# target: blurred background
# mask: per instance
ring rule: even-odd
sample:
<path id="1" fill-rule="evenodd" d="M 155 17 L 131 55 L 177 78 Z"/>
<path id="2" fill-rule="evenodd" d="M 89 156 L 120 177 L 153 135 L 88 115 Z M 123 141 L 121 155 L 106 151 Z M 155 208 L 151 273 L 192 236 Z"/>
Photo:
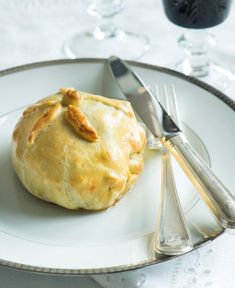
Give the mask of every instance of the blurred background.
<path id="1" fill-rule="evenodd" d="M 0 0 L 0 70 L 5 69 L 9 67 L 34 62 L 62 58 L 66 58 L 63 47 L 64 43 L 76 33 L 87 31 L 97 23 L 96 17 L 92 17 L 86 10 L 89 1 L 77 0 Z M 125 9 L 113 18 L 118 26 L 133 32 L 143 34 L 147 36 L 150 43 L 150 47 L 143 56 L 137 59 L 142 62 L 170 67 L 179 59 L 183 57 L 183 50 L 177 45 L 177 40 L 183 32 L 183 28 L 172 24 L 165 16 L 161 0 L 124 0 Z M 233 5 L 229 16 L 225 22 L 210 29 L 217 39 L 216 56 L 217 58 L 229 63 L 230 66 L 235 66 L 235 49 L 233 43 L 235 43 L 235 10 Z M 97 56 L 94 50 L 93 57 Z"/>

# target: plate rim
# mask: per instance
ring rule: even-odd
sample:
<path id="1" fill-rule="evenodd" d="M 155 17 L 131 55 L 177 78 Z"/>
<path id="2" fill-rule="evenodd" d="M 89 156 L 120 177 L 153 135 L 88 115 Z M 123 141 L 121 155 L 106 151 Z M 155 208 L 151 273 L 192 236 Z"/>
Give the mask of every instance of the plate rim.
<path id="1" fill-rule="evenodd" d="M 3 259 L 0 259 L 0 265 L 6 267 L 15 268 L 13 269 L 28 271 L 36 273 L 50 274 L 69 275 L 81 275 L 115 273 L 124 271 L 128 271 L 160 263 L 182 256 L 181 254 L 180 256 L 164 257 L 159 262 L 159 258 L 155 260 L 149 260 L 136 264 L 121 265 L 121 266 L 103 268 L 87 269 L 70 269 L 52 268 L 36 266 L 27 265 L 10 261 L 7 261 Z M 162 72 L 169 75 L 182 79 L 195 85 L 209 92 L 214 96 L 218 98 L 234 111 L 235 111 L 235 101 L 227 96 L 222 92 L 211 86 L 197 79 L 190 76 L 185 75 L 177 71 L 171 69 L 156 65 L 141 62 L 131 61 L 126 61 L 131 65 L 133 65 L 137 67 L 150 69 L 156 71 Z M 43 67 L 60 65 L 65 64 L 88 63 L 104 63 L 108 62 L 106 58 L 78 58 L 76 59 L 60 59 L 45 61 L 36 62 L 10 68 L 0 71 L 0 77 L 2 77 L 19 72 L 38 68 Z M 207 238 L 203 239 L 195 244 L 192 250 L 184 254 L 189 253 L 222 235 L 225 231 L 223 230 L 217 234 Z M 7 113 L 11 111 L 6 111 L 3 115 Z"/>

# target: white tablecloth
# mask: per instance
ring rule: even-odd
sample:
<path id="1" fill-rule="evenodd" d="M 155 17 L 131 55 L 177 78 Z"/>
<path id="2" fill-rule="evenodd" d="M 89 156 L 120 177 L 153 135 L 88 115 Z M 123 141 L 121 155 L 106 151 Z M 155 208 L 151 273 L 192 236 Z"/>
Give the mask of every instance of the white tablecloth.
<path id="1" fill-rule="evenodd" d="M 0 0 L 0 70 L 10 67 L 28 63 L 52 59 L 65 58 L 62 48 L 64 41 L 77 32 L 86 30 L 93 25 L 95 20 L 86 14 L 84 1 L 78 0 Z M 224 234 L 217 240 L 194 252 L 166 263 L 132 272 L 110 275 L 108 278 L 104 276 L 96 276 L 96 280 L 107 287 L 129 287 L 136 282 L 137 276 L 140 281 L 146 280 L 145 287 L 162 287 L 179 288 L 194 287 L 231 288 L 235 287 L 235 235 Z M 145 33 L 151 41 L 151 49 L 138 61 L 170 67 L 174 62 L 182 57 L 182 52 L 175 42 L 182 32 L 182 29 L 170 23 L 165 17 L 160 0 L 126 0 L 126 7 L 123 13 L 116 19 L 119 25 L 131 31 Z M 100 287 L 89 277 L 82 277 L 72 276 L 68 277 L 43 275 L 13 270 L 8 268 L 0 267 L 0 288 L 57 287 L 73 288 L 78 287 Z M 221 25 L 211 29 L 218 41 L 217 49 L 213 56 L 227 63 L 235 69 L 235 6 L 233 6 L 229 18 Z M 225 93 L 235 100 L 235 85 L 232 85 Z"/>

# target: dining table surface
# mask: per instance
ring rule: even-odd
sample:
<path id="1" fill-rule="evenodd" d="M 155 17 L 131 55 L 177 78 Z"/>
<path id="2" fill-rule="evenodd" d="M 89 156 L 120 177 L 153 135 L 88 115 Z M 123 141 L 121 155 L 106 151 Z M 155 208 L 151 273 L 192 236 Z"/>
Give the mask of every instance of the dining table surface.
<path id="1" fill-rule="evenodd" d="M 27 288 L 32 287 L 37 288 L 48 287 L 65 288 L 86 287 L 90 288 L 103 287 L 162 287 L 167 288 L 206 287 L 217 288 L 215 287 L 231 288 L 235 287 L 235 233 L 227 232 L 210 243 L 188 254 L 163 263 L 138 270 L 107 275 L 81 276 L 75 276 L 51 275 L 18 270 L 2 266 L 0 268 L 0 288 Z M 76 33 L 88 30 L 94 25 L 96 19 L 87 14 L 86 8 L 89 1 L 73 0 L 0 0 L 0 70 L 35 62 L 66 58 L 63 49 L 63 43 Z M 177 41 L 184 29 L 171 23 L 166 17 L 160 0 L 125 0 L 125 10 L 115 18 L 116 24 L 128 30 L 146 35 L 150 42 L 150 48 L 143 56 L 136 61 L 175 69 L 173 64 L 184 56 L 182 49 L 178 46 Z M 235 7 L 234 2 L 229 16 L 224 23 L 208 30 L 215 35 L 217 42 L 216 48 L 210 53 L 216 60 L 224 63 L 235 70 Z M 235 101 L 235 76 L 234 82 L 223 92 Z M 137 279 L 143 279 L 141 283 L 137 283 Z M 95 48 L 92 56 L 96 57 Z"/>

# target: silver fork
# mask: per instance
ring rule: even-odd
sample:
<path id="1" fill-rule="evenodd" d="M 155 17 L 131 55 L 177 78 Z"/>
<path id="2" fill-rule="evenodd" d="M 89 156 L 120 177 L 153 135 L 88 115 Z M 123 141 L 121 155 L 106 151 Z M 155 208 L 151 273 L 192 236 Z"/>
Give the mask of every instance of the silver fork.
<path id="1" fill-rule="evenodd" d="M 189 251 L 192 247 L 192 242 L 189 235 L 178 195 L 173 173 L 171 157 L 169 153 L 157 139 L 152 136 L 150 132 L 147 131 L 148 146 L 152 149 L 160 149 L 162 154 L 161 158 L 162 164 L 161 189 L 161 198 L 156 230 L 153 241 L 154 249 L 158 252 L 168 255 L 178 255 Z M 156 94 L 158 97 L 160 102 L 176 123 L 181 128 L 182 125 L 179 118 L 178 107 L 174 88 L 173 84 L 169 90 L 166 85 L 163 85 L 162 94 L 156 85 Z"/>

